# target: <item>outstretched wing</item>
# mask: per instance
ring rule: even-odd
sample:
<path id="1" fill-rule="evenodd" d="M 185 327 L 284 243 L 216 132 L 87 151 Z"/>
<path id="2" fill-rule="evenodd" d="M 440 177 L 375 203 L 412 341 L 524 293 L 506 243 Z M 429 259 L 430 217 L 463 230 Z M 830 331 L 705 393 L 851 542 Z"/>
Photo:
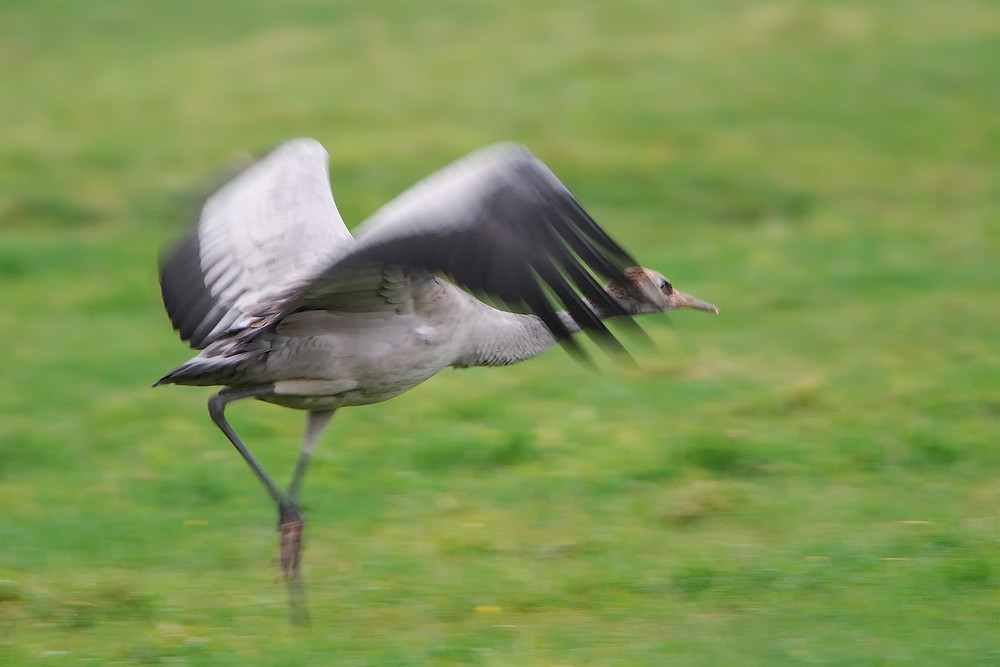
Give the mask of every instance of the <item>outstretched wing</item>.
<path id="1" fill-rule="evenodd" d="M 268 301 L 317 274 L 337 257 L 349 252 L 355 241 L 342 221 L 331 193 L 328 171 L 328 154 L 316 140 L 299 139 L 285 142 L 216 191 L 204 202 L 196 229 L 161 261 L 160 280 L 163 300 L 172 324 L 194 349 L 202 349 L 240 320 L 241 316 L 269 308 Z"/>
<path id="2" fill-rule="evenodd" d="M 358 242 L 351 252 L 333 262 L 289 303 L 283 313 L 334 307 L 351 284 L 374 267 L 399 266 L 444 274 L 471 291 L 485 293 L 499 299 L 515 309 L 533 311 L 558 338 L 567 339 L 570 332 L 555 311 L 560 303 L 581 327 L 602 336 L 609 344 L 618 345 L 602 322 L 602 315 L 625 314 L 596 279 L 622 279 L 624 268 L 637 265 L 632 256 L 605 233 L 550 170 L 524 147 L 512 144 L 500 144 L 480 150 L 426 178 L 384 206 L 357 229 Z"/>

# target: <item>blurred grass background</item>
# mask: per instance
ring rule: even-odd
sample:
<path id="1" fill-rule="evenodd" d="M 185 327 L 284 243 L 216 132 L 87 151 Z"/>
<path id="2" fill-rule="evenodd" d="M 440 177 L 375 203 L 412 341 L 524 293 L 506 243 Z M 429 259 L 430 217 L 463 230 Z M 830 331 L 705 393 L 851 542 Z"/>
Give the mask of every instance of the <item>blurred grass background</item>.
<path id="1" fill-rule="evenodd" d="M 499 2 L 146 2 L 0 3 L 0 325 L 4 333 L 0 396 L 0 663 L 647 665 L 678 664 L 995 664 L 1000 658 L 1000 476 L 1000 113 L 1000 7 L 988 0 L 925 1 Z M 639 367 L 588 372 L 559 351 L 515 368 L 449 372 L 389 404 L 339 413 L 315 459 L 303 497 L 312 523 L 305 556 L 313 626 L 290 628 L 278 573 L 270 501 L 206 415 L 204 390 L 148 387 L 188 355 L 163 314 L 156 282 L 157 253 L 185 230 L 196 196 L 241 155 L 294 136 L 314 136 L 330 149 L 333 190 L 346 220 L 356 222 L 423 175 L 476 147 L 502 138 L 523 142 L 551 166 L 613 235 L 682 288 L 720 305 L 719 318 L 690 313 L 644 321 L 656 348 L 634 347 Z M 268 467 L 284 478 L 293 464 L 302 415 L 264 405 L 237 405 L 232 419 Z"/>

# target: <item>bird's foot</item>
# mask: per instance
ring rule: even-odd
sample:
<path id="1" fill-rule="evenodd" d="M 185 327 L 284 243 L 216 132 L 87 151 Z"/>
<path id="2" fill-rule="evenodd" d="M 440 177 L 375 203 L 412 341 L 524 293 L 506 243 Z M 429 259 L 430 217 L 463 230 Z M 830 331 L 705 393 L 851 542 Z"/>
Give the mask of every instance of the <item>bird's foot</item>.
<path id="1" fill-rule="evenodd" d="M 282 503 L 279 508 L 280 562 L 285 581 L 290 583 L 299 579 L 303 527 L 304 523 L 299 506 L 293 502 L 288 504 Z"/>
<path id="2" fill-rule="evenodd" d="M 293 502 L 279 504 L 280 562 L 284 579 L 288 587 L 291 617 L 294 624 L 302 626 L 309 624 L 309 615 L 305 600 L 305 594 L 300 575 L 300 563 L 304 523 L 299 506 Z"/>

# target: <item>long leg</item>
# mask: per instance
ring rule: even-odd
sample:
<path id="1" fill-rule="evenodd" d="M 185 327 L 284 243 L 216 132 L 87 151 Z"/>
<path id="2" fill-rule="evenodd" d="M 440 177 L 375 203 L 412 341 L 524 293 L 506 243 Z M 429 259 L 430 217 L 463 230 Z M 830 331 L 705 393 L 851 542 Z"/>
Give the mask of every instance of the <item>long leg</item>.
<path id="1" fill-rule="evenodd" d="M 304 610 L 304 594 L 299 577 L 304 520 L 299 509 L 297 497 L 309 458 L 321 433 L 332 417 L 334 410 L 328 411 L 309 411 L 302 443 L 294 474 L 286 498 L 286 503 L 279 506 L 280 558 L 284 575 L 289 587 L 293 610 L 300 605 Z"/>
<path id="2" fill-rule="evenodd" d="M 224 414 L 226 406 L 231 402 L 247 398 L 258 398 L 270 394 L 274 389 L 270 386 L 238 390 L 224 390 L 209 400 L 208 405 L 210 415 L 213 421 L 227 437 L 261 481 L 276 504 L 279 512 L 279 530 L 281 534 L 280 551 L 281 566 L 285 580 L 289 587 L 292 618 L 298 622 L 308 622 L 308 617 L 304 603 L 304 595 L 299 578 L 299 570 L 302 532 L 304 524 L 300 509 L 295 500 L 282 491 L 254 457 L 238 435 L 226 419 Z"/>
<path id="3" fill-rule="evenodd" d="M 334 410 L 326 411 L 310 411 L 308 414 L 302 444 L 293 477 L 288 489 L 288 497 L 295 502 L 311 454 L 319 437 L 332 418 Z"/>
<path id="4" fill-rule="evenodd" d="M 208 405 L 210 417 L 217 426 L 227 437 L 264 485 L 274 501 L 280 507 L 288 502 L 288 498 L 258 462 L 226 419 L 224 414 L 226 406 L 231 402 L 247 398 L 255 398 L 265 396 L 273 393 L 273 388 L 268 386 L 240 390 L 224 390 L 209 400 Z"/>

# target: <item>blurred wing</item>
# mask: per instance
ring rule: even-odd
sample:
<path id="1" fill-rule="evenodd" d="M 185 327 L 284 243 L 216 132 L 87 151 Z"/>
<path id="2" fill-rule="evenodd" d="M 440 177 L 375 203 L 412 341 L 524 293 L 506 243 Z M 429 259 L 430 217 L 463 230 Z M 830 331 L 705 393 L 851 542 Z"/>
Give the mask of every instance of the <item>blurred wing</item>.
<path id="1" fill-rule="evenodd" d="M 163 300 L 173 325 L 195 350 L 204 348 L 244 316 L 269 307 L 268 302 L 294 285 L 315 276 L 335 258 L 348 252 L 355 243 L 336 207 L 330 189 L 327 151 L 312 139 L 298 139 L 284 143 L 220 188 L 204 203 L 196 229 L 161 262 L 160 278 Z"/>
<path id="2" fill-rule="evenodd" d="M 560 303 L 581 327 L 600 334 L 606 342 L 617 345 L 598 313 L 625 314 L 594 277 L 622 279 L 623 269 L 637 262 L 596 224 L 575 198 L 543 163 L 520 145 L 501 144 L 478 151 L 428 177 L 385 205 L 357 229 L 358 243 L 348 255 L 332 263 L 317 279 L 308 284 L 285 312 L 333 307 L 360 277 L 378 267 L 397 266 L 446 275 L 467 289 L 496 297 L 515 309 L 527 309 L 538 315 L 559 339 L 570 335 L 555 311 Z"/>

